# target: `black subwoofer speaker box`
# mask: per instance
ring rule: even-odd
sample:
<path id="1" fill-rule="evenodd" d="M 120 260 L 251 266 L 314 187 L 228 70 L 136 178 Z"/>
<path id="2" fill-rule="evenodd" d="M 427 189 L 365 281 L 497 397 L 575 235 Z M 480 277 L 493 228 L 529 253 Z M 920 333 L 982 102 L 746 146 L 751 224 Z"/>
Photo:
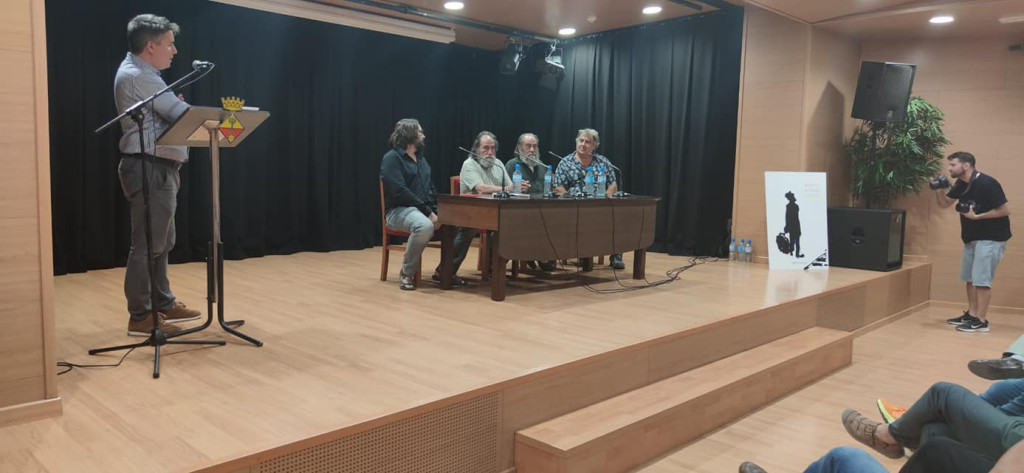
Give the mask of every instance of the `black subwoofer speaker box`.
<path id="1" fill-rule="evenodd" d="M 904 121 L 917 65 L 896 63 L 862 62 L 856 90 L 852 114 L 853 118 L 875 121 Z"/>
<path id="2" fill-rule="evenodd" d="M 902 267 L 906 212 L 898 209 L 889 210 L 854 208 L 828 208 L 829 265 L 834 266 L 882 271 L 889 271 Z"/>

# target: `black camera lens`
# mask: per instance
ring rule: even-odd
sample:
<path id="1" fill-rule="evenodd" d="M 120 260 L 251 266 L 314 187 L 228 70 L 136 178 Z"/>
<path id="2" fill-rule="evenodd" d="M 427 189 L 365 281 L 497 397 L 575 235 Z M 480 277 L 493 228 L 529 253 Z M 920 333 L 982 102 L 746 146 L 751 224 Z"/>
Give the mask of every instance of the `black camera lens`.
<path id="1" fill-rule="evenodd" d="M 969 201 L 963 201 L 957 202 L 956 207 L 956 211 L 960 213 L 966 213 L 970 211 L 972 206 L 976 205 L 975 201 L 971 200 Z"/>
<path id="2" fill-rule="evenodd" d="M 949 181 L 945 175 L 941 175 L 929 181 L 929 187 L 934 190 L 947 188 L 950 187 Z"/>

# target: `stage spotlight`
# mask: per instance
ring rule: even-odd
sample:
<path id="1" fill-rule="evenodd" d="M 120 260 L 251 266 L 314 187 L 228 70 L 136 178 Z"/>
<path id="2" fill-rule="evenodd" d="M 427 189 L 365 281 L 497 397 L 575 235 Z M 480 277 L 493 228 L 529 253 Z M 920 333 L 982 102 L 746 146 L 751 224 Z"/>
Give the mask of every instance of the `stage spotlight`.
<path id="1" fill-rule="evenodd" d="M 549 53 L 542 59 L 538 59 L 535 66 L 536 72 L 541 72 L 541 76 L 539 80 L 539 85 L 551 89 L 557 88 L 558 81 L 564 74 L 565 67 L 562 61 L 561 50 L 557 48 L 552 44 Z"/>
<path id="2" fill-rule="evenodd" d="M 510 39 L 505 51 L 501 55 L 499 65 L 499 69 L 502 74 L 514 75 L 519 67 L 519 64 L 523 56 L 523 45 Z"/>

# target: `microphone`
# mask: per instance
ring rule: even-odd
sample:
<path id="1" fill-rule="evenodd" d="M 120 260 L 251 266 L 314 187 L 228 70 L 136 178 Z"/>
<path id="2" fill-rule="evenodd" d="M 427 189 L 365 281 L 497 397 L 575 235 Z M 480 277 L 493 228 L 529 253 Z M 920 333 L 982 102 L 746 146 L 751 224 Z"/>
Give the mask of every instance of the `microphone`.
<path id="1" fill-rule="evenodd" d="M 501 171 L 501 176 L 502 182 L 500 191 L 493 194 L 493 199 L 507 199 L 510 197 L 508 192 L 505 189 L 505 182 L 504 178 L 505 172 L 503 168 Z M 479 159 L 487 159 L 475 153 L 462 147 L 457 148 L 468 153 L 473 156 Z"/>
<path id="2" fill-rule="evenodd" d="M 623 177 L 621 168 L 615 165 L 608 160 L 609 165 L 614 169 L 619 170 L 619 175 L 618 186 L 619 190 L 613 194 L 613 197 L 628 197 L 632 195 L 632 194 L 622 191 L 623 185 L 622 181 Z"/>
<path id="3" fill-rule="evenodd" d="M 208 69 L 214 67 L 214 63 L 207 61 L 197 60 L 193 60 L 192 65 L 193 69 Z"/>

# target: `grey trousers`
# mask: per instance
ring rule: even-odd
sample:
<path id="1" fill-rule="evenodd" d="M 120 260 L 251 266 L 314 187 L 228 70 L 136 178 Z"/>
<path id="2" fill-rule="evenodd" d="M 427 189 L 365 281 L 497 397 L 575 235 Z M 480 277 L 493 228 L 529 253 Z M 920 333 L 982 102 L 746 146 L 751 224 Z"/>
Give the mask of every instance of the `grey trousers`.
<path id="1" fill-rule="evenodd" d="M 146 158 L 149 171 L 150 212 L 154 262 L 155 302 L 157 310 L 167 310 L 174 306 L 175 297 L 170 287 L 167 272 L 169 252 L 173 249 L 176 237 L 174 219 L 177 195 L 180 186 L 179 165 L 166 160 Z M 128 311 L 131 318 L 137 320 L 143 319 L 151 312 L 150 281 L 147 263 L 148 252 L 145 233 L 145 206 L 142 188 L 142 158 L 123 157 L 119 163 L 118 172 L 123 194 L 129 202 L 132 234 L 132 243 L 128 258 L 124 286 Z"/>
<path id="2" fill-rule="evenodd" d="M 433 224 L 428 217 L 415 207 L 395 207 L 385 214 L 385 222 L 388 228 L 410 233 L 403 259 L 402 274 L 408 277 L 413 277 L 420 268 L 422 252 L 433 236 L 434 232 Z"/>
<path id="3" fill-rule="evenodd" d="M 951 383 L 939 382 L 930 387 L 899 419 L 889 425 L 890 434 L 903 446 L 916 450 L 927 439 L 937 437 L 949 437 L 990 458 L 997 459 L 1008 449 L 1024 437 L 1024 418 L 1007 415 L 967 389 Z"/>

